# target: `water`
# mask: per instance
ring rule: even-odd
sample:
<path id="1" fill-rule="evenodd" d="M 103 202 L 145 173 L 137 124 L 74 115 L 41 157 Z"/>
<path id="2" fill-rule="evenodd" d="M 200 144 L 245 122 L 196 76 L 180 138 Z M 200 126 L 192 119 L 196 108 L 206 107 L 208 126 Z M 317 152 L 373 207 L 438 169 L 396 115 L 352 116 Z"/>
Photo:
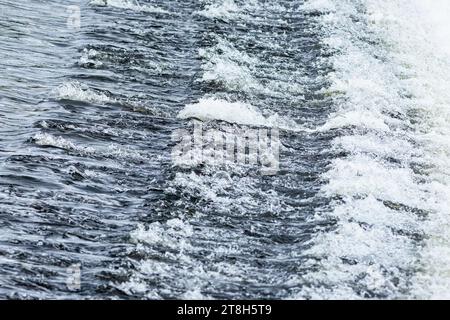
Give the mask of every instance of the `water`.
<path id="1" fill-rule="evenodd" d="M 386 298 L 446 298 L 450 292 L 449 173 L 450 96 L 447 89 L 450 78 L 450 45 L 445 12 L 450 12 L 450 5 L 443 0 L 343 0 L 278 1 L 200 0 L 16 1 L 0 0 L 0 205 L 0 298 L 55 299 L 79 298 L 150 299 L 173 298 L 279 298 L 283 299 Z M 180 129 L 190 132 L 200 123 L 204 129 L 225 132 L 244 128 L 280 130 L 279 170 L 276 175 L 262 175 L 257 165 L 233 163 L 223 167 L 210 162 L 179 165 L 173 161 L 173 133 Z M 76 20 L 78 7 L 82 19 Z"/>

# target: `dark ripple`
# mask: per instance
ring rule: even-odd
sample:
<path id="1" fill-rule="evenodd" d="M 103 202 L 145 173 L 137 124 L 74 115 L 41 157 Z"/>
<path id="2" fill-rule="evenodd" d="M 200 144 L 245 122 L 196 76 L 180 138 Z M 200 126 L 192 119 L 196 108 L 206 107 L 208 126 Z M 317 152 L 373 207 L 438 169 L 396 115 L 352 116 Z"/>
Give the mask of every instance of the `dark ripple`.
<path id="1" fill-rule="evenodd" d="M 172 167 L 170 160 L 171 134 L 175 129 L 190 127 L 187 122 L 176 119 L 176 115 L 186 104 L 197 100 L 205 94 L 218 94 L 236 100 L 248 101 L 261 108 L 313 126 L 323 123 L 331 109 L 331 100 L 317 92 L 326 85 L 320 77 L 330 71 L 328 66 L 317 66 L 316 60 L 322 53 L 314 23 L 309 16 L 297 11 L 300 1 L 280 1 L 288 13 L 261 9 L 249 14 L 254 18 L 232 20 L 210 19 L 197 15 L 197 1 L 139 1 L 143 4 L 160 6 L 170 13 L 157 13 L 82 5 L 83 27 L 78 33 L 65 29 L 65 6 L 78 1 L 30 1 L 23 7 L 1 0 L 0 7 L 8 7 L 9 17 L 7 23 L 3 22 L 0 49 L 8 58 L 0 67 L 12 70 L 0 83 L 2 94 L 0 113 L 3 117 L 1 144 L 7 151 L 0 151 L 1 168 L 0 199 L 0 260 L 0 298 L 109 298 L 180 297 L 194 284 L 204 295 L 219 298 L 284 298 L 297 291 L 300 284 L 289 284 L 289 279 L 309 272 L 301 266 L 307 257 L 301 255 L 318 228 L 332 228 L 333 222 L 323 225 L 312 224 L 307 218 L 318 208 L 326 209 L 330 201 L 316 195 L 322 183 L 319 178 L 333 155 L 324 153 L 334 135 L 282 132 L 282 142 L 288 149 L 282 153 L 281 173 L 274 177 L 261 177 L 248 168 L 241 175 L 230 172 L 236 185 L 222 192 L 223 199 L 236 199 L 227 207 L 206 197 L 203 190 L 186 188 L 175 183 L 177 174 L 197 173 L 207 189 L 217 187 L 218 179 L 205 167 L 185 171 Z M 229 89 L 221 83 L 201 82 L 202 72 L 198 49 L 215 46 L 217 35 L 234 44 L 237 49 L 260 59 L 254 78 L 265 86 L 275 80 L 285 84 L 299 83 L 305 88 L 304 97 L 280 90 L 279 95 Z M 191 246 L 184 251 L 167 243 L 137 245 L 129 236 L 139 222 L 148 226 L 157 221 L 166 229 L 168 220 L 180 217 L 194 229 L 193 235 L 183 240 Z M 77 80 L 94 92 L 107 95 L 112 100 L 102 104 L 81 99 L 53 97 L 49 94 L 61 85 Z M 73 293 L 66 287 L 67 267 L 77 263 L 82 263 L 82 289 Z M 155 261 L 165 267 L 165 272 L 145 273 L 142 266 Z M 146 286 L 144 291 L 125 290 L 123 286 L 138 279 Z M 68 144 L 57 145 L 39 140 L 37 134 L 56 139 L 60 137 Z M 290 77 L 292 73 L 301 75 L 306 81 Z M 181 254 L 185 260 L 176 259 L 171 255 Z M 279 45 L 282 50 L 269 46 L 270 42 Z M 56 12 L 49 18 L 47 11 Z M 85 55 L 89 62 L 80 60 Z"/>

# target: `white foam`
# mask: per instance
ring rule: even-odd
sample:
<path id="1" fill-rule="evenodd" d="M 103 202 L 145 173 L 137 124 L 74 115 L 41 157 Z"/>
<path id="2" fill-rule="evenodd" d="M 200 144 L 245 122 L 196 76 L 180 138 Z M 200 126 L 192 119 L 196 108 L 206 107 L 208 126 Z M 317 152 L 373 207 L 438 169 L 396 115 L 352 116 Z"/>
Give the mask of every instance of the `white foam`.
<path id="1" fill-rule="evenodd" d="M 204 16 L 208 18 L 220 18 L 227 19 L 234 18 L 238 16 L 242 13 L 242 7 L 239 7 L 234 0 L 220 0 L 206 6 L 204 10 L 198 12 L 198 14 Z"/>
<path id="2" fill-rule="evenodd" d="M 79 146 L 68 140 L 61 137 L 56 137 L 50 134 L 46 133 L 37 133 L 33 138 L 37 145 L 46 146 L 52 146 L 63 149 L 79 152 L 86 155 L 91 155 L 95 153 L 95 149 L 88 147 L 83 146 Z"/>
<path id="3" fill-rule="evenodd" d="M 335 11 L 335 5 L 334 1 L 326 0 L 316 0 L 314 1 L 308 1 L 302 6 L 302 10 L 309 12 L 315 12 L 313 11 L 324 12 L 328 12 Z"/>
<path id="4" fill-rule="evenodd" d="M 337 108 L 327 123 L 317 130 L 352 129 L 351 134 L 335 139 L 333 150 L 344 151 L 350 155 L 345 158 L 334 160 L 323 178 L 327 182 L 321 191 L 329 197 L 340 197 L 331 213 L 318 213 L 316 219 L 332 217 L 338 221 L 336 231 L 318 234 L 308 254 L 321 258 L 318 272 L 310 273 L 306 278 L 310 286 L 302 290 L 297 297 L 330 298 L 361 298 L 368 294 L 392 298 L 412 297 L 429 298 L 445 298 L 450 290 L 450 234 L 449 229 L 450 195 L 450 146 L 448 138 L 450 133 L 450 95 L 447 87 L 450 80 L 449 23 L 442 12 L 450 12 L 450 2 L 418 0 L 410 1 L 366 0 L 354 1 L 312 0 L 306 3 L 305 10 L 320 11 L 326 14 L 318 18 L 323 25 L 324 44 L 337 53 L 330 59 L 335 71 L 328 77 L 332 84 L 327 93 L 334 97 Z M 403 234 L 424 234 L 429 237 L 424 248 L 415 244 L 411 237 Z M 409 284 L 402 270 L 418 271 Z M 416 212 L 428 212 L 427 220 L 421 221 Z"/>
<path id="5" fill-rule="evenodd" d="M 216 45 L 206 49 L 200 49 L 199 54 L 203 61 L 202 68 L 204 72 L 202 79 L 204 82 L 213 81 L 220 83 L 230 90 L 236 90 L 248 92 L 257 91 L 264 91 L 264 87 L 256 80 L 253 74 L 257 63 L 259 63 L 258 59 L 247 54 L 237 49 L 228 41 L 220 37 L 216 37 L 218 42 Z"/>
<path id="6" fill-rule="evenodd" d="M 129 149 L 115 144 L 111 144 L 106 147 L 97 147 L 80 145 L 75 143 L 60 136 L 56 136 L 46 133 L 36 133 L 33 138 L 37 145 L 46 146 L 51 146 L 62 149 L 78 153 L 85 156 L 101 156 L 118 159 L 124 160 L 145 161 L 149 161 L 149 159 L 146 155 L 134 150 Z"/>
<path id="7" fill-rule="evenodd" d="M 146 227 L 143 225 L 139 225 L 137 229 L 131 233 L 132 239 L 137 242 L 144 242 L 150 244 L 158 244 L 169 248 L 182 250 L 185 249 L 188 244 L 185 239 L 193 234 L 193 227 L 177 218 L 166 221 L 165 226 L 158 222 L 153 223 Z"/>
<path id="8" fill-rule="evenodd" d="M 172 218 L 164 222 L 155 222 L 146 227 L 141 226 L 132 234 L 132 238 L 136 243 L 136 250 L 150 257 L 161 256 L 161 259 L 150 258 L 140 262 L 132 279 L 128 282 L 117 286 L 127 292 L 143 292 L 149 297 L 158 298 L 162 295 L 169 295 L 176 298 L 195 299 L 209 299 L 207 292 L 211 292 L 211 283 L 241 284 L 243 281 L 257 283 L 251 275 L 255 275 L 258 270 L 245 259 L 239 259 L 231 264 L 227 261 L 230 256 L 242 256 L 242 251 L 248 243 L 248 239 L 236 239 L 233 231 L 226 228 L 217 228 L 205 226 L 198 222 L 201 217 L 189 217 Z M 205 252 L 205 244 L 209 245 L 214 242 L 214 250 Z M 141 284 L 150 282 L 157 282 L 157 288 L 152 284 L 146 288 Z M 205 259 L 197 259 L 202 255 Z M 192 221 L 196 222 L 194 227 Z"/>
<path id="9" fill-rule="evenodd" d="M 231 102 L 214 98 L 202 98 L 198 103 L 187 105 L 178 115 L 179 118 L 184 119 L 195 118 L 204 121 L 219 120 L 238 124 L 262 126 L 267 125 L 267 120 L 256 107 L 246 103 L 236 102 Z"/>
<path id="10" fill-rule="evenodd" d="M 212 18 L 227 20 L 234 20 L 238 19 L 247 20 L 252 19 L 257 21 L 258 20 L 263 22 L 266 18 L 260 16 L 260 13 L 269 11 L 283 13 L 289 11 L 286 7 L 279 3 L 267 2 L 268 3 L 255 0 L 199 0 L 206 4 L 204 9 L 196 13 L 207 18 L 214 19 Z M 282 22 L 282 20 L 278 20 L 277 22 Z"/>
<path id="11" fill-rule="evenodd" d="M 225 100 L 212 97 L 200 99 L 198 103 L 186 105 L 184 109 L 179 112 L 178 118 L 185 119 L 195 118 L 204 121 L 211 121 L 216 120 L 243 125 L 272 127 L 286 130 L 299 131 L 306 130 L 303 128 L 292 120 L 286 119 L 276 114 L 272 114 L 266 117 L 261 112 L 258 108 L 247 103 L 239 102 L 230 102 Z"/>
<path id="12" fill-rule="evenodd" d="M 97 68 L 103 66 L 103 63 L 100 61 L 96 60 L 99 54 L 96 50 L 92 49 L 84 49 L 82 53 L 82 55 L 79 60 L 80 65 L 93 65 Z"/>
<path id="13" fill-rule="evenodd" d="M 248 66 L 242 65 L 231 60 L 216 56 L 211 60 L 207 62 L 204 66 L 205 71 L 202 78 L 204 82 L 215 81 L 221 83 L 228 89 L 233 90 L 237 90 L 249 92 L 254 91 L 263 91 L 264 89 L 262 85 L 254 78 Z"/>
<path id="14" fill-rule="evenodd" d="M 127 9 L 135 11 L 154 13 L 169 13 L 161 8 L 148 5 L 141 5 L 139 0 L 91 0 L 89 4 L 96 6 L 105 6 L 117 8 L 122 9 Z"/>
<path id="15" fill-rule="evenodd" d="M 115 99 L 108 96 L 102 92 L 93 90 L 77 81 L 73 81 L 64 83 L 52 92 L 52 96 L 58 99 L 65 100 L 70 100 L 84 102 L 99 104 L 104 104 L 116 101 Z"/>
<path id="16" fill-rule="evenodd" d="M 450 3 L 446 0 L 412 0 L 423 22 L 422 26 L 426 31 L 427 36 L 434 44 L 433 48 L 449 56 L 450 56 L 450 23 L 448 17 L 450 10 Z"/>
<path id="17" fill-rule="evenodd" d="M 200 49 L 199 54 L 203 61 L 202 67 L 203 71 L 202 81 L 219 83 L 228 90 L 252 93 L 258 93 L 273 96 L 284 97 L 288 94 L 292 94 L 299 95 L 304 93 L 304 86 L 297 82 L 302 80 L 302 77 L 294 73 L 284 74 L 277 73 L 274 77 L 276 79 L 266 80 L 264 84 L 258 80 L 259 69 L 266 71 L 267 66 L 256 57 L 248 54 L 244 51 L 239 50 L 227 40 L 217 36 L 216 39 L 218 43 L 216 45 L 206 49 Z M 263 78 L 268 78 L 264 74 Z M 299 68 L 298 72 L 302 71 Z M 283 50 L 283 48 L 278 49 Z"/>
<path id="18" fill-rule="evenodd" d="M 131 280 L 118 286 L 123 290 L 127 292 L 146 292 L 147 297 L 161 298 L 156 290 L 151 290 L 144 284 L 145 280 L 149 278 L 164 277 L 168 275 L 173 276 L 175 272 L 189 272 L 189 278 L 185 275 L 177 279 L 176 286 L 183 291 L 179 298 L 186 298 L 205 299 L 209 298 L 201 293 L 201 287 L 204 285 L 202 279 L 208 278 L 202 264 L 197 263 L 189 257 L 186 253 L 195 249 L 190 242 L 190 237 L 194 235 L 194 230 L 188 221 L 178 218 L 174 218 L 163 223 L 157 222 L 151 224 L 147 226 L 139 225 L 137 229 L 131 233 L 131 238 L 137 245 L 137 250 L 147 252 L 156 246 L 160 250 L 166 251 L 165 256 L 168 259 L 174 259 L 178 262 L 176 266 L 165 261 L 161 261 L 150 259 L 142 261 L 139 265 L 138 271 Z M 165 286 L 162 282 L 160 285 Z"/>

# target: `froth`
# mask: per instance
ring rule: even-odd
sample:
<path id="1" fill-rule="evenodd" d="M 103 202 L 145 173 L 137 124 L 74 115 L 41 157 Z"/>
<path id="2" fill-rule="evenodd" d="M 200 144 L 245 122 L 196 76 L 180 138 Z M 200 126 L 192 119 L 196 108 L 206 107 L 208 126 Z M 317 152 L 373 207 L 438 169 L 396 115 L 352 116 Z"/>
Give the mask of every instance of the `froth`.
<path id="1" fill-rule="evenodd" d="M 317 218 L 330 216 L 338 222 L 335 231 L 319 234 L 309 253 L 320 258 L 320 272 L 309 274 L 308 279 L 317 287 L 303 290 L 300 296 L 329 298 L 398 297 L 446 297 L 450 287 L 448 252 L 450 240 L 448 212 L 450 208 L 448 179 L 450 171 L 448 166 L 450 151 L 448 142 L 450 96 L 446 87 L 450 80 L 450 66 L 447 46 L 450 42 L 442 37 L 449 23 L 440 18 L 443 6 L 450 6 L 442 1 L 393 1 L 375 0 L 345 1 L 319 0 L 308 2 L 303 9 L 324 13 L 318 19 L 323 26 L 324 46 L 334 54 L 330 59 L 335 70 L 329 77 L 332 84 L 327 92 L 335 99 L 336 109 L 327 123 L 317 130 L 340 129 L 343 135 L 335 139 L 333 148 L 337 152 L 344 152 L 349 156 L 334 160 L 323 178 L 326 183 L 321 192 L 336 199 L 332 213 L 320 213 Z M 412 284 L 408 283 L 407 273 L 415 274 L 410 280 Z M 423 237 L 425 245 L 416 243 Z"/>

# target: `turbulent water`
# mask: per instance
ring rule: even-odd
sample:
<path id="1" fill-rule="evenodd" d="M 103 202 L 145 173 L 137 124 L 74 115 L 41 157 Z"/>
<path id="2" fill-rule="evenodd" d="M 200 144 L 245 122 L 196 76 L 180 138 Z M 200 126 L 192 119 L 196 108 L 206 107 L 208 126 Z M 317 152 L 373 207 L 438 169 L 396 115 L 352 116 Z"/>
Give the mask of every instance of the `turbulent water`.
<path id="1" fill-rule="evenodd" d="M 450 298 L 450 47 L 449 2 L 445 0 L 88 0 L 0 0 L 0 298 L 43 299 L 67 298 L 158 299 L 186 298 L 209 299 L 263 298 L 290 299 L 359 299 Z M 279 171 L 274 175 L 263 175 L 256 165 L 240 163 L 217 166 L 214 162 L 177 164 L 173 158 L 173 133 L 180 129 L 192 132 L 194 124 L 224 132 L 244 128 L 280 130 Z"/>

